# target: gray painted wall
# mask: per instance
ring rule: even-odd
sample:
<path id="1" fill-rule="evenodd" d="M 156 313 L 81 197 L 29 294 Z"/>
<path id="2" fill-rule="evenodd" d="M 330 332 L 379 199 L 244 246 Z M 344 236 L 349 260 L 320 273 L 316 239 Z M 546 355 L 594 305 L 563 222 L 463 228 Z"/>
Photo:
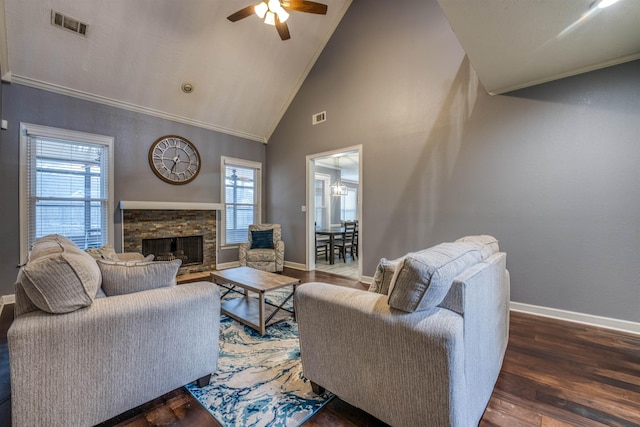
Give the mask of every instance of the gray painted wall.
<path id="1" fill-rule="evenodd" d="M 354 1 L 270 140 L 267 149 L 267 217 L 282 224 L 288 261 L 305 263 L 305 214 L 299 210 L 305 203 L 305 156 L 362 143 L 363 161 L 361 240 L 364 275 L 372 276 L 380 257 L 395 258 L 406 253 L 469 234 L 492 234 L 500 240 L 512 275 L 512 301 L 638 322 L 640 318 L 640 124 L 640 60 L 492 98 L 485 93 L 435 0 L 406 0 L 400 8 L 391 1 Z M 327 110 L 327 122 L 312 127 L 311 114 Z"/>
<path id="2" fill-rule="evenodd" d="M 260 143 L 163 119 L 53 93 L 15 84 L 3 85 L 2 98 L 2 111 L 9 124 L 9 130 L 1 132 L 0 157 L 0 177 L 3 184 L 0 188 L 0 197 L 2 220 L 0 224 L 0 295 L 12 294 L 19 261 L 19 123 L 23 122 L 113 136 L 115 164 L 115 201 L 126 200 L 198 202 L 220 202 L 220 156 L 228 156 L 265 163 L 265 146 Z M 187 185 L 176 186 L 165 183 L 155 176 L 148 165 L 148 149 L 157 138 L 168 134 L 176 134 L 187 138 L 197 146 L 202 158 L 201 171 L 197 179 Z M 120 214 L 118 207 L 114 205 L 115 233 L 115 247 L 119 249 L 121 237 Z M 237 261 L 237 250 L 222 250 L 219 255 L 219 262 Z"/>

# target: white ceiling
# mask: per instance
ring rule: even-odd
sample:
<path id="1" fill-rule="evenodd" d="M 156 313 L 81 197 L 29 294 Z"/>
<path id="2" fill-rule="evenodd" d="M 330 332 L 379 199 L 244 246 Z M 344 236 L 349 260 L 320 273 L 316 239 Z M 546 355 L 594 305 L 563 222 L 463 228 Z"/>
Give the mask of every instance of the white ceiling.
<path id="1" fill-rule="evenodd" d="M 158 116 L 263 142 L 267 141 L 350 4 L 352 0 L 317 0 L 328 5 L 327 16 L 292 12 L 288 24 L 292 39 L 282 42 L 274 27 L 265 25 L 254 15 L 232 24 L 225 17 L 257 0 L 0 0 L 0 36 L 5 25 L 7 37 L 0 37 L 0 63 L 3 79 Z M 595 0 L 438 0 L 486 90 L 495 94 L 634 59 L 640 58 L 640 0 L 626 0 L 581 19 Z M 52 8 L 89 24 L 86 38 L 50 25 Z M 180 91 L 183 82 L 193 83 L 195 90 L 191 95 Z"/>
<path id="2" fill-rule="evenodd" d="M 340 175 L 342 180 L 355 182 L 359 182 L 359 155 L 357 151 L 355 152 L 347 152 L 315 159 L 315 165 L 333 169 L 338 169 L 341 171 Z"/>
<path id="3" fill-rule="evenodd" d="M 602 10 L 595 7 L 600 0 L 438 0 L 485 89 L 491 94 L 498 94 L 640 58 L 640 0 L 622 0 Z"/>
<path id="4" fill-rule="evenodd" d="M 233 23 L 227 20 L 227 16 L 257 1 L 248 0 L 4 0 L 7 32 L 9 70 L 13 81 L 112 104 L 260 141 L 266 142 L 350 4 L 352 0 L 320 0 L 329 7 L 326 15 L 291 12 L 287 22 L 291 35 L 291 40 L 281 41 L 274 27 L 263 23 L 254 15 Z M 52 9 L 89 24 L 86 38 L 50 24 Z M 182 82 L 191 82 L 196 89 L 188 95 L 181 91 Z"/>

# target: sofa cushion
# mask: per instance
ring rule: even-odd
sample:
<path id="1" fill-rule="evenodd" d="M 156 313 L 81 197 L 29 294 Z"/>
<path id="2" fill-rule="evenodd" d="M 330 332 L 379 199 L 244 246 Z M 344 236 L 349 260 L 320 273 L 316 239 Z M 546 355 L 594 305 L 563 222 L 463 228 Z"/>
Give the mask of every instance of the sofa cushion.
<path id="1" fill-rule="evenodd" d="M 371 284 L 368 290 L 370 292 L 374 292 L 382 294 L 388 294 L 391 281 L 398 263 L 402 260 L 403 257 L 393 260 L 389 260 L 385 258 L 381 259 L 378 265 Z"/>
<path id="2" fill-rule="evenodd" d="M 96 260 L 102 275 L 102 289 L 107 296 L 121 295 L 158 288 L 177 285 L 176 276 L 182 262 L 180 259 L 169 261 L 141 262 L 119 262 L 104 260 Z"/>
<path id="3" fill-rule="evenodd" d="M 85 251 L 95 259 L 102 259 L 107 260 L 118 261 L 119 259 L 112 245 L 110 243 L 99 248 L 87 248 Z"/>
<path id="4" fill-rule="evenodd" d="M 480 250 L 483 260 L 487 259 L 492 255 L 499 252 L 499 244 L 498 240 L 494 237 L 489 235 L 469 235 L 456 240 L 456 242 L 462 242 L 469 243 L 475 246 Z"/>
<path id="5" fill-rule="evenodd" d="M 60 252 L 48 253 L 44 256 L 30 257 L 29 261 L 22 269 L 22 275 L 20 282 L 26 295 L 35 306 L 44 311 L 51 313 L 67 313 L 91 305 L 101 283 L 101 274 L 94 258 L 73 246 L 76 248 L 65 248 Z M 49 250 L 49 240 L 43 243 Z"/>
<path id="6" fill-rule="evenodd" d="M 251 249 L 274 249 L 273 230 L 251 230 Z"/>
<path id="7" fill-rule="evenodd" d="M 391 279 L 388 302 L 392 308 L 408 312 L 428 310 L 438 305 L 445 297 L 454 279 L 461 271 L 482 260 L 481 254 L 476 246 L 462 242 L 456 243 L 443 243 L 423 251 L 407 254 L 397 266 L 393 278 Z"/>

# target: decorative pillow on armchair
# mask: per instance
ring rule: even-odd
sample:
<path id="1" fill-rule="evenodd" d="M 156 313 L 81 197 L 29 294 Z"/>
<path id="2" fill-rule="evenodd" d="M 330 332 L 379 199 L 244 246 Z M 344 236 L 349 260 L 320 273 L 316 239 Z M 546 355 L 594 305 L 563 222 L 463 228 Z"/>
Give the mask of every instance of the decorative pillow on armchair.
<path id="1" fill-rule="evenodd" d="M 274 249 L 273 230 L 269 229 L 270 230 L 251 230 L 251 249 Z"/>
<path id="2" fill-rule="evenodd" d="M 103 260 L 96 260 L 102 274 L 102 288 L 107 296 L 120 295 L 164 287 L 175 286 L 177 272 L 183 262 L 179 259 L 169 261 L 143 262 L 118 262 Z"/>
<path id="3" fill-rule="evenodd" d="M 468 243 L 458 242 L 456 243 L 443 243 L 423 251 L 407 254 L 398 265 L 391 281 L 388 300 L 389 305 L 393 308 L 407 312 L 421 311 L 430 309 L 440 304 L 448 292 L 454 278 L 466 268 L 483 260 L 480 251 L 477 247 Z"/>
<path id="4" fill-rule="evenodd" d="M 49 313 L 67 313 L 92 304 L 101 282 L 101 275 L 95 261 L 89 255 L 78 249 L 74 251 L 66 249 L 62 252 L 41 257 L 30 262 L 22 268 L 21 285 L 31 302 L 40 309 Z"/>
<path id="5" fill-rule="evenodd" d="M 389 291 L 390 284 L 396 268 L 404 257 L 401 257 L 394 260 L 389 260 L 385 258 L 381 259 L 378 265 L 371 284 L 368 290 L 370 292 L 374 292 L 387 295 Z"/>

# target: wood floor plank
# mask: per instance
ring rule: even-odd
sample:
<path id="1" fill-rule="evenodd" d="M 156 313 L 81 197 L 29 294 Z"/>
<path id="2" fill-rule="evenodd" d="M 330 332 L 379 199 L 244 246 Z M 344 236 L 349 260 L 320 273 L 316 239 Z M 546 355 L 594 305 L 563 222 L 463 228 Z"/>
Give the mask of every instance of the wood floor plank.
<path id="1" fill-rule="evenodd" d="M 480 423 L 480 427 L 600 427 L 605 426 L 640 427 L 640 335 L 627 333 L 518 312 L 511 312 L 509 341 L 502 369 L 493 393 Z M 181 387 L 144 405 L 126 412 L 99 426 L 138 427 L 163 426 L 186 427 L 221 427 L 190 393 Z M 386 427 L 383 422 L 335 397 L 306 423 L 305 427 Z M 13 318 L 13 307 L 9 304 L 0 315 L 0 396 L 4 396 L 5 408 L 10 404 L 10 390 L 6 333 Z M 368 285 L 354 279 L 320 271 L 307 272 L 285 268 L 285 275 L 301 279 L 301 283 L 318 281 L 367 290 Z M 10 426 L 10 412 L 0 407 L 0 426 Z"/>

